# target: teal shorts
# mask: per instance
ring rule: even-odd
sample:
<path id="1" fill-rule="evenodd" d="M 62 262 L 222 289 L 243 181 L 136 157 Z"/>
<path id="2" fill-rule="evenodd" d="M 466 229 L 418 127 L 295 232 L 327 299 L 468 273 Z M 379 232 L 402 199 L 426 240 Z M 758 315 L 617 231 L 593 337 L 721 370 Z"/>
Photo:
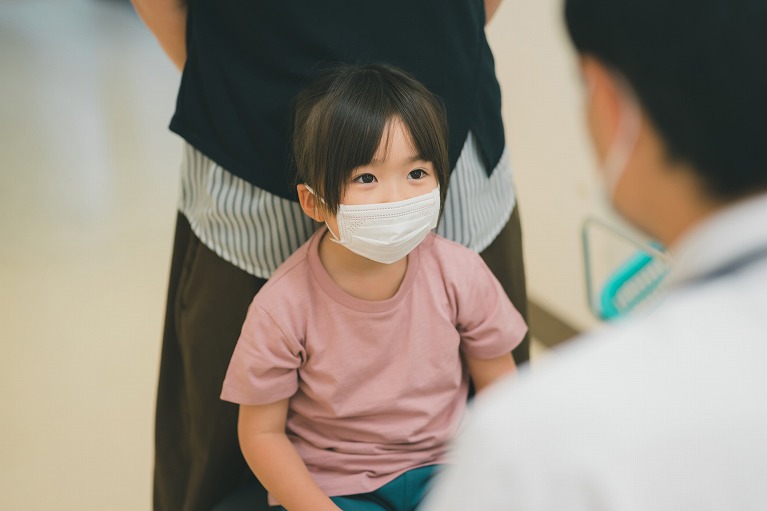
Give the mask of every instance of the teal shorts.
<path id="1" fill-rule="evenodd" d="M 334 503 L 344 511 L 412 511 L 417 509 L 427 492 L 435 472 L 439 469 L 439 464 L 413 469 L 404 473 L 382 487 L 369 493 L 335 497 L 331 497 Z M 280 507 L 274 509 L 285 510 Z"/>
<path id="2" fill-rule="evenodd" d="M 330 498 L 344 511 L 413 511 L 418 507 L 429 489 L 434 475 L 440 469 L 441 465 L 432 465 L 413 469 L 404 473 L 382 487 L 370 493 L 332 497 Z M 214 511 L 284 511 L 283 507 L 267 507 L 265 489 L 252 477 L 214 508 Z"/>
<path id="3" fill-rule="evenodd" d="M 370 493 L 338 497 L 332 497 L 333 502 L 344 511 L 413 511 L 418 507 L 429 489 L 432 478 L 439 467 L 438 464 L 414 469 L 404 473 L 382 487 Z"/>

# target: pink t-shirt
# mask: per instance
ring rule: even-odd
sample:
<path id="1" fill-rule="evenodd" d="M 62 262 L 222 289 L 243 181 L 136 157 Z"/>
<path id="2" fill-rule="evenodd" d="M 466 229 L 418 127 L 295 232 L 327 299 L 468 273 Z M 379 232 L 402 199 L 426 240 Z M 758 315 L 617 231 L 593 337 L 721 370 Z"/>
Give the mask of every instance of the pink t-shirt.
<path id="1" fill-rule="evenodd" d="M 330 496 L 372 492 L 409 469 L 442 462 L 447 445 L 455 433 L 466 405 L 468 375 L 460 352 L 485 360 L 508 353 L 522 341 L 527 326 L 479 255 L 458 244 L 431 233 L 408 257 L 408 266 L 401 286 L 392 298 L 381 301 L 360 300 L 344 292 L 330 277 L 319 260 L 318 244 L 326 228 L 321 229 L 282 265 L 252 301 L 226 376 L 221 397 L 226 401 L 247 405 L 266 404 L 290 398 L 286 432 L 318 485 Z"/>

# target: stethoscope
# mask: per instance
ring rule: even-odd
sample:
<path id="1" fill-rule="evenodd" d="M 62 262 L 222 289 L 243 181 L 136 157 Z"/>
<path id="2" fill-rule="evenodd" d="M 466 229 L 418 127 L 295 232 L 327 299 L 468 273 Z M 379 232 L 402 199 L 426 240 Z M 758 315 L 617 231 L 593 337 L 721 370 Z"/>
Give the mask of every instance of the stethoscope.
<path id="1" fill-rule="evenodd" d="M 590 232 L 594 227 L 598 227 L 629 242 L 637 247 L 651 258 L 657 260 L 661 264 L 665 264 L 670 269 L 673 265 L 673 257 L 671 253 L 653 244 L 640 239 L 621 229 L 595 218 L 587 218 L 584 222 L 581 233 L 582 239 L 587 300 L 590 308 L 597 318 L 605 319 L 602 315 L 599 300 L 595 291 L 591 265 Z M 665 294 L 673 289 L 678 289 L 690 286 L 699 285 L 728 276 L 767 258 L 767 245 L 762 245 L 713 268 L 698 274 L 691 274 L 678 280 L 672 278 Z"/>

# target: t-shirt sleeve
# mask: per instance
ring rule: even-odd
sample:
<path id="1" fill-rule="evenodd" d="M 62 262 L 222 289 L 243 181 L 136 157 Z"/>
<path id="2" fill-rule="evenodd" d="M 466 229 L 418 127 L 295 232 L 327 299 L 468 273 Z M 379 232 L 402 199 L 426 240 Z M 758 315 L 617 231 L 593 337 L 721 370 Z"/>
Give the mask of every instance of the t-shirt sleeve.
<path id="1" fill-rule="evenodd" d="M 466 355 L 479 359 L 489 359 L 501 356 L 518 346 L 527 332 L 527 326 L 521 315 L 511 302 L 500 284 L 479 255 L 473 254 L 467 271 L 462 272 L 462 282 L 458 287 L 459 291 L 457 299 L 457 328 L 461 338 L 461 349 Z"/>
<path id="2" fill-rule="evenodd" d="M 255 302 L 250 307 L 226 374 L 221 395 L 223 400 L 246 405 L 257 405 L 273 403 L 292 396 L 298 390 L 298 370 L 305 357 L 304 348 L 300 340 L 286 334 L 269 313 Z"/>

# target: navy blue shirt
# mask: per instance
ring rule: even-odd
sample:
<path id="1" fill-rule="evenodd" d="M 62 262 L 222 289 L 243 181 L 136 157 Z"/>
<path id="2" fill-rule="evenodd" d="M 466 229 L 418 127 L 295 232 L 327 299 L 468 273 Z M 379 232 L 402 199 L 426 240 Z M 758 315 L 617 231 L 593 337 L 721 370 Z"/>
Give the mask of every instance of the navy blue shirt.
<path id="1" fill-rule="evenodd" d="M 495 74 L 493 57 L 484 34 L 484 0 L 388 0 L 384 3 L 364 0 L 188 0 L 187 59 L 170 128 L 226 170 L 267 191 L 286 198 L 296 198 L 289 162 L 290 146 L 291 100 L 319 68 L 338 63 L 387 63 L 406 69 L 444 101 L 448 115 L 450 167 L 454 167 L 469 130 L 475 135 L 488 170 L 496 167 L 505 144 L 502 120 L 500 90 Z"/>

